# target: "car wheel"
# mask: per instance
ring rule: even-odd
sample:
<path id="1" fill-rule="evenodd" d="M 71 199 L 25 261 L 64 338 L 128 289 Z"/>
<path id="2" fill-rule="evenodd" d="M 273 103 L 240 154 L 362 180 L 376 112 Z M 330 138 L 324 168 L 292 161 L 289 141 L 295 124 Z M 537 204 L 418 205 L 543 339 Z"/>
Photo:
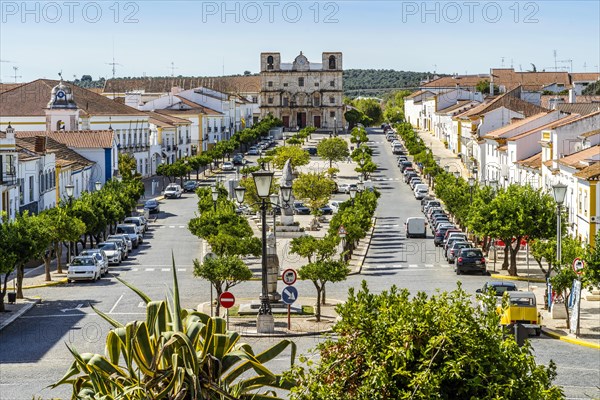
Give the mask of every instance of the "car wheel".
<path id="1" fill-rule="evenodd" d="M 538 338 L 541 334 L 541 328 L 535 328 L 535 336 L 538 336 Z"/>
<path id="2" fill-rule="evenodd" d="M 458 267 L 456 270 L 456 275 L 461 275 L 462 273 L 460 269 Z"/>

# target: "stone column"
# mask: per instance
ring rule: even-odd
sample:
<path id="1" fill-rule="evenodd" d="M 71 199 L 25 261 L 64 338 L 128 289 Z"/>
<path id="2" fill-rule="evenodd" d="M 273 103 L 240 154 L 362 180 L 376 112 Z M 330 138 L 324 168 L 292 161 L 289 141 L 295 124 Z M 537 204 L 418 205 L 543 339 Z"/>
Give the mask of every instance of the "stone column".
<path id="1" fill-rule="evenodd" d="M 277 282 L 279 274 L 279 261 L 276 249 L 276 243 L 275 236 L 272 232 L 267 235 L 267 285 L 269 296 L 270 302 L 278 302 L 281 297 L 277 290 Z"/>

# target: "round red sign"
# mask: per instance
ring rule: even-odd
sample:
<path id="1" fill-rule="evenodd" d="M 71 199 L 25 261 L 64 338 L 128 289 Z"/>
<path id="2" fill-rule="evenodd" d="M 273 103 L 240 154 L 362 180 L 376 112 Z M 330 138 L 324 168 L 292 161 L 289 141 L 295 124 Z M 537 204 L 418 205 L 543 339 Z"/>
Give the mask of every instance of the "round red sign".
<path id="1" fill-rule="evenodd" d="M 221 306 L 227 309 L 231 307 L 235 304 L 235 299 L 234 295 L 230 292 L 223 292 L 219 297 L 219 301 Z"/>
<path id="2" fill-rule="evenodd" d="M 282 281 L 287 285 L 292 285 L 296 282 L 297 278 L 297 274 L 295 270 L 293 269 L 287 269 L 283 272 L 282 277 Z"/>

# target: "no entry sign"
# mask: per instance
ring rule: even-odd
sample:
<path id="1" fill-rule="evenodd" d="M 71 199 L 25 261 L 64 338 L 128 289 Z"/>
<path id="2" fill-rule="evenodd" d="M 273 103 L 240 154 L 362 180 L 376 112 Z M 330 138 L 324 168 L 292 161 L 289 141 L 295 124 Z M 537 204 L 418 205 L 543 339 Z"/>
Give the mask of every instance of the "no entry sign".
<path id="1" fill-rule="evenodd" d="M 235 304 L 235 299 L 234 295 L 230 292 L 223 292 L 219 297 L 219 301 L 221 306 L 227 309 L 231 307 Z"/>

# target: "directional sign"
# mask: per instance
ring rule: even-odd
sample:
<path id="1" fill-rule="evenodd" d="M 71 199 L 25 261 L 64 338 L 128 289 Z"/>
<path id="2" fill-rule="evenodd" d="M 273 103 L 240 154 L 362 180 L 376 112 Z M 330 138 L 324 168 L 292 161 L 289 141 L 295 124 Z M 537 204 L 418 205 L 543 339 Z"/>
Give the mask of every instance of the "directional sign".
<path id="1" fill-rule="evenodd" d="M 338 234 L 339 236 L 343 236 L 347 235 L 347 231 L 345 229 L 343 225 L 340 225 L 339 229 L 338 230 Z"/>
<path id="2" fill-rule="evenodd" d="M 293 286 L 288 286 L 283 289 L 281 294 L 283 303 L 289 305 L 293 304 L 297 299 L 298 297 L 298 293 L 297 289 Z"/>
<path id="3" fill-rule="evenodd" d="M 575 273 L 579 275 L 581 275 L 585 266 L 585 262 L 579 258 L 575 258 L 573 262 L 572 267 Z"/>
<path id="4" fill-rule="evenodd" d="M 297 278 L 297 274 L 295 270 L 293 269 L 287 269 L 283 272 L 282 277 L 282 281 L 287 285 L 292 285 L 296 282 Z"/>
<path id="5" fill-rule="evenodd" d="M 221 306 L 227 309 L 231 307 L 235 304 L 235 299 L 234 295 L 230 292 L 226 292 L 228 291 L 222 293 L 219 297 L 219 301 Z"/>

